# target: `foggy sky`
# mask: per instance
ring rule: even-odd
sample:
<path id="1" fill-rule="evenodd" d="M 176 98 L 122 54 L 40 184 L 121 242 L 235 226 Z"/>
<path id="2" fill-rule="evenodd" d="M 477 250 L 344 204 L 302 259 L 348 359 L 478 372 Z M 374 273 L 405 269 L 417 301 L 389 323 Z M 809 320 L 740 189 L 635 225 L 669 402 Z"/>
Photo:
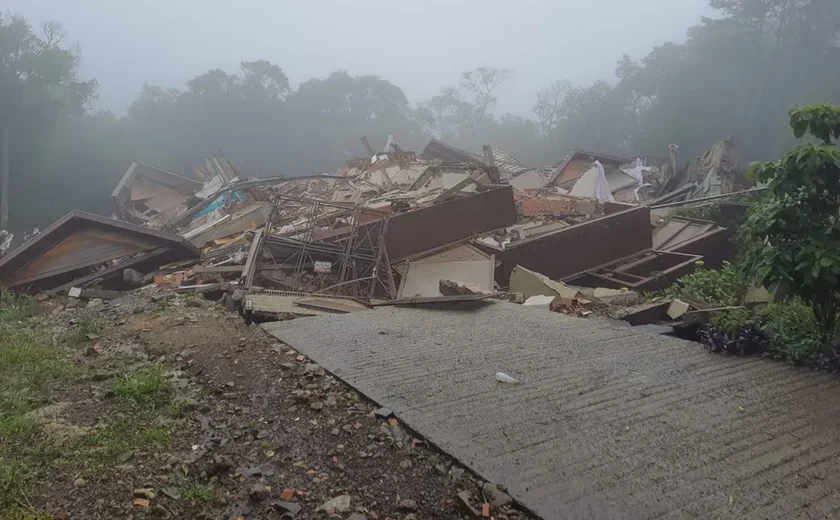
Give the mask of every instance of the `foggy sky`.
<path id="1" fill-rule="evenodd" d="M 702 0 L 242 0 L 4 0 L 4 11 L 25 16 L 34 26 L 47 19 L 62 22 L 71 41 L 79 43 L 82 53 L 81 77 L 97 79 L 101 85 L 95 107 L 123 113 L 146 82 L 160 86 L 184 88 L 187 80 L 213 67 L 236 73 L 240 61 L 266 59 L 282 67 L 294 87 L 311 77 L 323 77 L 341 67 L 353 74 L 377 74 L 401 87 L 414 104 L 432 96 L 444 85 L 456 85 L 461 71 L 482 66 L 514 69 L 516 76 L 499 93 L 501 101 L 497 111 L 528 115 L 538 90 L 556 79 L 568 79 L 579 85 L 614 77 L 615 64 L 624 52 L 640 59 L 657 43 L 684 40 L 686 29 L 714 11 Z"/>

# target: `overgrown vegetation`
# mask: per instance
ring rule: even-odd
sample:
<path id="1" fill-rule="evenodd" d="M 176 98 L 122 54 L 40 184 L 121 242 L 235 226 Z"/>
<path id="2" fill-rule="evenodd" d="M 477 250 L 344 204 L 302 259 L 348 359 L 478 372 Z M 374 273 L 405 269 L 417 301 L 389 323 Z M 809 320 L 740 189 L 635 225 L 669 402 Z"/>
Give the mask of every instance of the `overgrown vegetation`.
<path id="1" fill-rule="evenodd" d="M 779 302 L 758 307 L 754 309 L 738 308 L 716 312 L 709 324 L 700 328 L 698 338 L 712 351 L 743 355 L 762 353 L 775 359 L 783 360 L 796 364 L 835 367 L 833 349 L 825 347 L 820 334 L 818 323 L 810 307 L 797 297 L 789 297 Z M 700 269 L 683 277 L 665 291 L 665 295 L 678 298 L 687 296 L 699 299 L 715 307 L 735 307 L 740 306 L 748 288 L 740 271 L 727 262 L 721 270 Z"/>
<path id="2" fill-rule="evenodd" d="M 665 290 L 666 296 L 678 297 L 687 296 L 698 298 L 715 307 L 738 306 L 747 288 L 746 284 L 739 273 L 731 263 L 725 262 L 723 268 L 718 270 L 703 269 L 702 265 L 693 273 L 682 277 L 674 284 Z"/>
<path id="3" fill-rule="evenodd" d="M 840 107 L 824 104 L 790 110 L 790 125 L 798 139 L 809 133 L 820 144 L 802 144 L 786 154 L 780 161 L 755 165 L 750 172 L 756 181 L 768 184 L 768 196 L 750 209 L 748 218 L 741 231 L 743 270 L 746 276 L 766 287 L 779 288 L 786 293 L 795 295 L 811 308 L 818 326 L 822 343 L 827 344 L 833 341 L 840 307 L 840 152 L 833 141 L 840 137 Z"/>
<path id="4" fill-rule="evenodd" d="M 823 351 L 821 337 L 817 322 L 813 313 L 809 307 L 797 299 L 793 298 L 780 303 L 770 304 L 758 309 L 757 316 L 762 330 L 768 338 L 768 355 L 798 364 L 807 364 L 812 365 L 822 363 L 820 357 Z"/>

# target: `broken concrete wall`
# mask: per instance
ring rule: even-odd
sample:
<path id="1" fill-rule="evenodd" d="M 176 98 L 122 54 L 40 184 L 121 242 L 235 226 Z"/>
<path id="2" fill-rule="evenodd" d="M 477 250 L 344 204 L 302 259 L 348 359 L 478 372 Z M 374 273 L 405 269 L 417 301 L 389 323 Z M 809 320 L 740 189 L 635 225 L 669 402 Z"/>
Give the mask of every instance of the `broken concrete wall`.
<path id="1" fill-rule="evenodd" d="M 547 179 L 540 171 L 532 170 L 523 173 L 512 178 L 508 183 L 517 191 L 524 191 L 540 189 L 546 185 Z"/>
<path id="2" fill-rule="evenodd" d="M 510 293 L 521 293 L 525 299 L 529 298 L 533 296 L 547 296 L 563 298 L 573 298 L 578 295 L 579 291 L 561 282 L 553 281 L 541 274 L 527 269 L 521 266 L 516 266 L 512 272 L 510 278 Z"/>
<path id="3" fill-rule="evenodd" d="M 585 157 L 575 157 L 567 163 L 552 185 L 558 185 L 578 179 L 591 168 L 592 164 L 591 158 Z"/>
<path id="4" fill-rule="evenodd" d="M 449 280 L 477 287 L 482 293 L 494 293 L 493 280 L 495 264 L 489 257 L 482 260 L 410 263 L 399 297 L 421 296 L 426 297 L 442 296 L 439 287 L 441 280 Z"/>
<path id="5" fill-rule="evenodd" d="M 634 209 L 600 218 L 566 228 L 559 231 L 519 242 L 502 251 L 493 251 L 503 263 L 500 272 L 497 272 L 497 282 L 503 286 L 508 285 L 512 271 L 518 264 L 556 280 L 633 254 L 652 247 L 649 207 L 639 207 Z"/>

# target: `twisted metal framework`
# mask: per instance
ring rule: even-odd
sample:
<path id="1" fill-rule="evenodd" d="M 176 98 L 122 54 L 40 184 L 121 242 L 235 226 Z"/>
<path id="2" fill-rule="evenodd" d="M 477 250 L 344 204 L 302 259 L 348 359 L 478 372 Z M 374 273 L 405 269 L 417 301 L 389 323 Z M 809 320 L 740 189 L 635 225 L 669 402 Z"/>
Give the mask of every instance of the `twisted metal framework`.
<path id="1" fill-rule="evenodd" d="M 264 280 L 284 286 L 289 290 L 350 296 L 360 298 L 371 298 L 375 296 L 397 297 L 392 272 L 385 245 L 389 216 L 377 211 L 354 204 L 278 195 L 272 201 L 271 215 L 255 249 L 256 259 L 252 266 L 255 276 L 249 276 L 249 284 Z M 285 209 L 294 209 L 298 215 L 306 214 L 305 220 L 290 229 L 289 225 L 278 227 L 277 223 Z M 344 227 L 321 233 L 319 223 L 337 218 L 348 224 Z M 315 269 L 328 263 L 329 269 Z"/>

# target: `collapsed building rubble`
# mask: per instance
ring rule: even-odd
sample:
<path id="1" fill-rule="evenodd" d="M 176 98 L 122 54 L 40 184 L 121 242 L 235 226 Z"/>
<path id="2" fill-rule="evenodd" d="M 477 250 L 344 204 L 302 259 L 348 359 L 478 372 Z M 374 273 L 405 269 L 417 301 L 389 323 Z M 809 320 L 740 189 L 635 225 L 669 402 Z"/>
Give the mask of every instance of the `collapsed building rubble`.
<path id="1" fill-rule="evenodd" d="M 72 287 L 98 280 L 106 281 L 110 278 L 121 278 L 124 269 L 153 269 L 170 262 L 199 257 L 198 249 L 179 236 L 128 223 L 78 211 L 72 211 L 7 255 L 0 259 L 0 279 L 5 287 L 33 292 L 43 291 L 56 292 L 68 290 Z"/>
<path id="2" fill-rule="evenodd" d="M 420 154 L 405 150 L 390 136 L 384 152 L 374 152 L 366 138 L 361 140 L 369 156 L 350 160 L 336 173 L 298 177 L 246 178 L 220 152 L 212 156 L 189 177 L 133 162 L 113 191 L 114 215 L 111 219 L 73 212 L 0 261 L 0 283 L 7 288 L 37 292 L 91 294 L 105 290 L 127 290 L 149 282 L 169 290 L 189 291 L 223 299 L 227 307 L 245 312 L 297 316 L 369 310 L 379 305 L 475 300 L 515 291 L 523 276 L 546 278 L 536 286 L 576 287 L 573 296 L 560 291 L 524 291 L 526 296 L 558 296 L 554 309 L 585 317 L 599 298 L 656 289 L 693 270 L 700 259 L 715 267 L 733 255 L 728 230 L 706 221 L 650 215 L 661 204 L 729 193 L 745 186 L 731 139 L 725 140 L 680 170 L 672 158 L 639 157 L 634 159 L 576 150 L 552 167 L 528 166 L 504 148 L 486 146 L 479 156 L 433 138 Z"/>

